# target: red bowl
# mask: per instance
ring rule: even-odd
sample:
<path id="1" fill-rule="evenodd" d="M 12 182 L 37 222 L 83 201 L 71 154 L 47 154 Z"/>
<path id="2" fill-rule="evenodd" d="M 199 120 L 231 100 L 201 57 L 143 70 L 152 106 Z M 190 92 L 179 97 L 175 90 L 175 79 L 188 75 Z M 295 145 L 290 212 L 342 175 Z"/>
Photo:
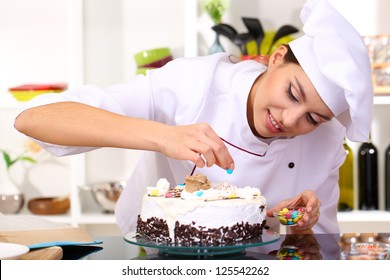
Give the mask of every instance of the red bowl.
<path id="1" fill-rule="evenodd" d="M 174 59 L 173 58 L 171 55 L 168 56 L 154 62 L 144 65 L 142 65 L 142 68 L 159 68 L 163 66 L 170 61 Z"/>

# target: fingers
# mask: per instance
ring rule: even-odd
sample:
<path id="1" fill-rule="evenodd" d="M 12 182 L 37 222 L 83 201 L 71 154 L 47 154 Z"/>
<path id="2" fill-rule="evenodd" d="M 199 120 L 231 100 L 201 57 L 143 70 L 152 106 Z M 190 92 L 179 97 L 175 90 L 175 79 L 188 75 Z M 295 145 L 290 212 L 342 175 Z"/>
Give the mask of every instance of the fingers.
<path id="1" fill-rule="evenodd" d="M 320 216 L 320 212 L 319 207 L 315 207 L 311 212 L 306 212 L 303 217 L 301 221 L 299 221 L 298 225 L 298 229 L 300 230 L 304 230 L 311 229 L 318 221 Z"/>
<path id="2" fill-rule="evenodd" d="M 320 210 L 321 204 L 315 192 L 311 190 L 306 190 L 297 196 L 293 198 L 287 199 L 281 202 L 273 208 L 267 210 L 267 216 L 272 217 L 274 211 L 277 211 L 285 207 L 299 207 L 303 206 L 307 208 L 301 220 L 297 224 L 293 231 L 302 232 L 310 232 L 310 229 L 318 222 L 320 215 Z"/>
<path id="3" fill-rule="evenodd" d="M 185 160 L 191 160 L 196 166 L 201 168 L 206 166 L 209 167 L 217 165 L 224 169 L 234 169 L 234 162 L 225 144 L 209 125 L 204 123 L 198 124 L 184 126 L 170 126 L 164 133 L 166 136 L 162 142 L 162 146 L 161 151 L 168 156 L 173 158 Z"/>
<path id="4" fill-rule="evenodd" d="M 205 166 L 210 167 L 215 164 L 219 166 L 224 169 L 234 169 L 234 162 L 225 144 L 209 125 L 205 124 L 199 124 L 198 129 L 196 145 L 193 147 L 193 151 L 198 153 L 199 155 L 194 163 L 199 167 Z"/>
<path id="5" fill-rule="evenodd" d="M 192 155 L 189 159 L 199 168 L 205 167 L 205 166 L 209 167 L 215 164 L 215 157 L 211 150 L 207 150 L 207 145 L 201 144 L 203 143 L 198 143 L 195 147 L 191 148 L 191 151 Z M 203 150 L 201 146 L 205 146 L 203 148 Z"/>

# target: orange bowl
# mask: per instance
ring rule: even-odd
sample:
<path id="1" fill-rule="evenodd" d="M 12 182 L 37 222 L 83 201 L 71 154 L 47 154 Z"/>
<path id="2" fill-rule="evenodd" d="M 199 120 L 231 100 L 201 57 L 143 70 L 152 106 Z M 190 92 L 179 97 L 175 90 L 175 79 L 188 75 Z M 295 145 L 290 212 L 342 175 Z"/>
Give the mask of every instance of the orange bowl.
<path id="1" fill-rule="evenodd" d="M 69 210 L 70 206 L 70 201 L 68 197 L 47 197 L 43 198 L 37 198 L 29 200 L 28 204 L 28 208 L 33 214 L 44 215 L 48 215 L 63 214 L 67 212 Z"/>

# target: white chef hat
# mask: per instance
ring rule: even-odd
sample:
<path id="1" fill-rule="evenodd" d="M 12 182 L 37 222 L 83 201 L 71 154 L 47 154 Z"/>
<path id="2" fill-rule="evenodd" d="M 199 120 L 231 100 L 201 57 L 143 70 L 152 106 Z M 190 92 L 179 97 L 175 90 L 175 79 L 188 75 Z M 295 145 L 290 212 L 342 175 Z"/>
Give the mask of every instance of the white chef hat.
<path id="1" fill-rule="evenodd" d="M 345 126 L 348 140 L 364 142 L 368 140 L 371 126 L 373 98 L 373 90 L 370 61 L 367 50 L 361 36 L 343 16 L 326 0 L 308 0 L 302 10 L 300 16 L 304 25 L 303 30 L 305 34 L 299 38 L 289 43 L 292 50 L 298 61 L 318 92 L 322 99 L 340 122 Z"/>

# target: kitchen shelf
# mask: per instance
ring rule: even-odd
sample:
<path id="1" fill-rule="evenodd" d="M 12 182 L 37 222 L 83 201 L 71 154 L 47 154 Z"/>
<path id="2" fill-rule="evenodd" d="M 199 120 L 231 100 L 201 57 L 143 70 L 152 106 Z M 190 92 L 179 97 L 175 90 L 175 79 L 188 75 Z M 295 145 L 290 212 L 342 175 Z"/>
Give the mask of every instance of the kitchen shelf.
<path id="1" fill-rule="evenodd" d="M 390 103 L 390 86 L 378 86 L 374 88 L 375 95 L 374 98 L 374 105 L 389 105 Z"/>
<path id="2" fill-rule="evenodd" d="M 378 95 L 374 97 L 374 105 L 390 105 L 390 95 L 387 96 L 383 95 Z"/>
<path id="3" fill-rule="evenodd" d="M 84 213 L 79 216 L 72 215 L 68 213 L 69 214 L 57 215 L 38 215 L 32 214 L 29 212 L 25 211 L 18 214 L 8 214 L 11 216 L 16 216 L 20 214 L 25 215 L 30 215 L 38 217 L 59 223 L 68 224 L 73 226 L 90 225 L 96 224 L 103 225 L 115 225 L 116 223 L 115 214 L 95 213 Z"/>
<path id="4" fill-rule="evenodd" d="M 377 96 L 381 95 L 385 95 L 390 96 L 390 86 L 376 86 L 375 88 L 374 86 L 374 91 Z"/>
<path id="5" fill-rule="evenodd" d="M 88 224 L 116 224 L 115 214 L 95 213 L 83 213 L 79 218 L 79 219 L 78 223 L 81 224 L 87 225 Z"/>
<path id="6" fill-rule="evenodd" d="M 390 211 L 374 210 L 367 211 L 359 210 L 352 210 L 354 211 L 346 212 L 338 212 L 337 216 L 340 223 L 349 222 L 385 222 L 389 224 L 389 230 L 390 228 Z"/>
<path id="7" fill-rule="evenodd" d="M 388 211 L 375 210 L 367 211 L 358 210 L 354 210 L 350 212 L 339 212 L 337 214 L 341 232 L 343 233 L 362 232 L 390 232 L 390 212 Z"/>
<path id="8" fill-rule="evenodd" d="M 21 212 L 23 213 L 13 214 L 7 214 L 7 216 L 11 216 L 26 215 L 36 216 L 37 217 L 48 220 L 58 223 L 67 224 L 72 224 L 71 220 L 72 220 L 71 216 L 69 214 L 57 215 L 36 215 L 32 214 L 29 212 Z"/>

